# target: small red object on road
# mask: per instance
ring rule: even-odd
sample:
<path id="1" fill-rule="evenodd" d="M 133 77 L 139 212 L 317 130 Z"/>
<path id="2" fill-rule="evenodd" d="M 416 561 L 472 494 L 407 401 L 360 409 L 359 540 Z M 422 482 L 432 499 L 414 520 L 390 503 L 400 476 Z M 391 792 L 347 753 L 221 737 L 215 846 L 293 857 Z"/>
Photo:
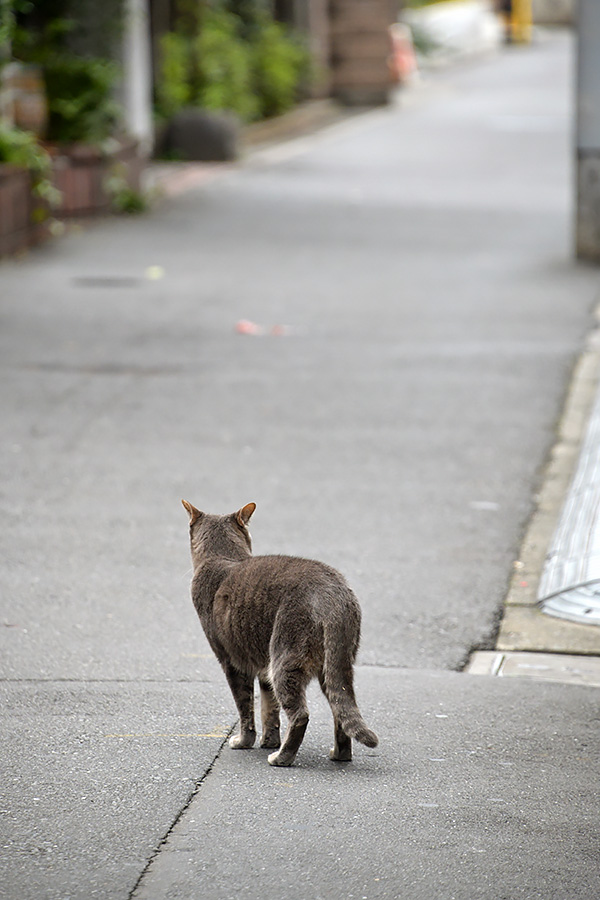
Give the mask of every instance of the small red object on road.
<path id="1" fill-rule="evenodd" d="M 249 320 L 242 319 L 238 321 L 235 327 L 236 332 L 240 334 L 251 335 L 259 335 L 263 333 L 262 327 L 255 323 Z"/>

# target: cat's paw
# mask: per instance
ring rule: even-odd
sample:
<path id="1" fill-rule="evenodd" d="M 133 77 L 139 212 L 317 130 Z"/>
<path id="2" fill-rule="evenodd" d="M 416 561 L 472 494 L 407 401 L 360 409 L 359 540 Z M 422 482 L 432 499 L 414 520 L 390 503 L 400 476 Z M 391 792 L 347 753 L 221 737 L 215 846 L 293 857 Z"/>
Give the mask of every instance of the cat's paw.
<path id="1" fill-rule="evenodd" d="M 253 747 L 256 737 L 256 733 L 249 733 L 232 736 L 229 740 L 229 745 L 231 749 L 249 749 Z"/>
<path id="2" fill-rule="evenodd" d="M 271 766 L 275 766 L 286 767 L 291 766 L 293 762 L 293 757 L 283 756 L 279 751 L 268 756 L 268 761 Z"/>
<path id="3" fill-rule="evenodd" d="M 280 747 L 281 743 L 280 734 L 279 730 L 270 731 L 263 734 L 260 744 L 260 747 L 264 749 L 276 749 Z"/>
<path id="4" fill-rule="evenodd" d="M 351 747 L 342 749 L 335 747 L 333 747 L 330 752 L 329 756 L 332 761 L 346 762 L 352 760 L 352 751 Z"/>

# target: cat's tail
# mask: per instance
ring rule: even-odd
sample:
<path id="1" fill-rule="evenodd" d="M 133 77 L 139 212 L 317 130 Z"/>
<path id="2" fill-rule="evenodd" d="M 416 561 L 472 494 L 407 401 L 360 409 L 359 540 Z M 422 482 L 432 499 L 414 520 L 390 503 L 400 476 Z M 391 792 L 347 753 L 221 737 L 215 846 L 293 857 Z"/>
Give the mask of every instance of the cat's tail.
<path id="1" fill-rule="evenodd" d="M 322 686 L 334 714 L 346 734 L 368 747 L 373 748 L 378 745 L 378 737 L 367 725 L 363 719 L 356 702 L 353 685 L 353 657 L 347 647 L 340 642 L 339 635 L 332 635 L 329 641 L 326 628 L 324 651 L 323 681 Z"/>

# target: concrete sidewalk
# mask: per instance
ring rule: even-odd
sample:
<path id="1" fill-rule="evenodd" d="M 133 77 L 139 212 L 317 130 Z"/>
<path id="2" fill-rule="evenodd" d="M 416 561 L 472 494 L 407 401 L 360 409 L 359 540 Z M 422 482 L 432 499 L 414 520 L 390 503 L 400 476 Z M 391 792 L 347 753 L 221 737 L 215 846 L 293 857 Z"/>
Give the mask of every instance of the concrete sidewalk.
<path id="1" fill-rule="evenodd" d="M 235 752 L 224 749 L 149 866 L 133 896 L 142 900 L 172 897 L 226 900 L 288 897 L 292 900 L 354 898 L 422 898 L 426 900 L 472 900 L 479 898 L 573 900 L 597 896 L 600 883 L 598 868 L 598 696 L 593 690 L 479 678 L 456 674 L 365 668 L 360 671 L 359 692 L 369 704 L 369 721 L 381 736 L 381 747 L 371 752 L 358 747 L 353 764 L 335 766 L 324 752 L 331 742 L 331 715 L 315 690 L 310 703 L 313 714 L 299 767 L 274 772 L 266 762 L 266 751 Z"/>
<path id="2" fill-rule="evenodd" d="M 3 812 L 0 891 L 11 900 L 114 898 L 343 897 L 490 900 L 585 900 L 598 894 L 598 695 L 595 687 L 459 675 L 474 648 L 494 650 L 499 616 L 555 437 L 567 386 L 597 305 L 598 271 L 573 263 L 570 248 L 570 38 L 558 33 L 536 46 L 448 72 L 409 104 L 354 118 L 317 136 L 280 145 L 133 220 L 107 221 L 0 268 L 2 391 L 2 656 Z M 189 600 L 190 565 L 181 496 L 215 513 L 255 500 L 254 550 L 319 557 L 341 569 L 358 592 L 365 613 L 357 689 L 365 718 L 379 733 L 381 747 L 339 767 L 328 761 L 331 718 L 317 691 L 311 694 L 311 723 L 295 769 L 273 770 L 261 751 L 233 752 L 225 744 L 236 718 L 226 682 L 204 639 Z M 260 336 L 238 328 L 241 319 L 262 327 Z"/>

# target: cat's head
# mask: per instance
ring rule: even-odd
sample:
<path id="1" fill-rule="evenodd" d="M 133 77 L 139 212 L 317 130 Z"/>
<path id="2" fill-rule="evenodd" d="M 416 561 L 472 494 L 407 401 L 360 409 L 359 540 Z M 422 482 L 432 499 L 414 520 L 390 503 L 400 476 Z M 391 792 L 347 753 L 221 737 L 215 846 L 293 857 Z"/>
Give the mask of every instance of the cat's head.
<path id="1" fill-rule="evenodd" d="M 208 558 L 221 558 L 233 560 L 242 560 L 251 555 L 252 547 L 248 523 L 256 508 L 255 502 L 247 504 L 235 513 L 223 516 L 207 514 L 199 510 L 186 500 L 181 501 L 188 514 L 189 518 L 192 560 L 195 567 Z"/>

